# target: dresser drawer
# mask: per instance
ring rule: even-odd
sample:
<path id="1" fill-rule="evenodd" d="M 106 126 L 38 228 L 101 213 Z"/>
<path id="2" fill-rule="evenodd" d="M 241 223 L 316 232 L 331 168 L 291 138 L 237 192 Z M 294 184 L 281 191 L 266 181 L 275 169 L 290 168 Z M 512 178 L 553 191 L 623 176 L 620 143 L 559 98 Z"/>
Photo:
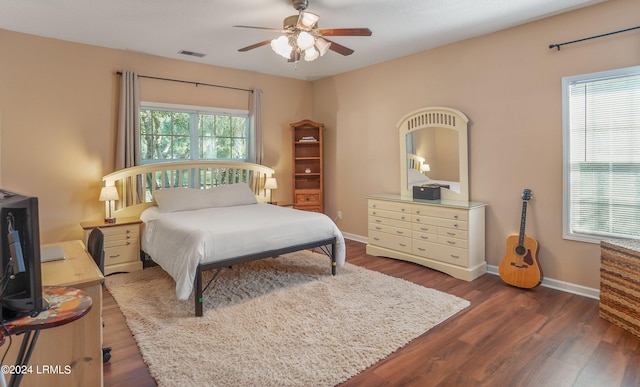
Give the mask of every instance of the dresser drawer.
<path id="1" fill-rule="evenodd" d="M 378 231 L 370 230 L 369 233 L 369 243 L 377 246 L 384 247 L 402 252 L 411 253 L 411 245 L 412 245 L 410 237 L 400 236 Z"/>
<path id="2" fill-rule="evenodd" d="M 442 227 L 438 227 L 437 234 L 444 237 L 454 238 L 467 240 L 468 238 L 468 231 L 459 229 L 446 228 Z"/>
<path id="3" fill-rule="evenodd" d="M 139 261 L 139 251 L 137 244 L 134 244 L 116 247 L 105 247 L 105 267 L 116 264 L 127 262 L 132 262 Z"/>
<path id="4" fill-rule="evenodd" d="M 466 249 L 448 246 L 438 243 L 434 243 L 425 241 L 413 240 L 412 253 L 415 255 L 461 266 L 468 267 L 468 253 Z"/>
<path id="5" fill-rule="evenodd" d="M 375 208 L 369 208 L 368 213 L 370 217 L 384 218 L 393 219 L 397 220 L 411 222 L 411 215 L 405 213 L 374 209 Z"/>
<path id="6" fill-rule="evenodd" d="M 454 238 L 443 236 L 438 236 L 437 241 L 441 244 L 448 246 L 457 247 L 466 249 L 467 247 L 467 240 L 463 239 Z"/>
<path id="7" fill-rule="evenodd" d="M 369 224 L 375 224 L 388 226 L 398 228 L 411 229 L 411 223 L 403 220 L 399 220 L 387 218 L 378 217 L 374 216 L 369 216 Z"/>
<path id="8" fill-rule="evenodd" d="M 310 205 L 317 205 L 321 202 L 319 193 L 315 194 L 307 193 L 296 193 L 295 195 L 294 204 L 299 205 L 307 204 Z"/>
<path id="9" fill-rule="evenodd" d="M 416 215 L 424 215 L 426 216 L 442 218 L 454 220 L 459 220 L 468 221 L 468 212 L 463 210 L 459 210 L 448 208 L 428 206 L 413 205 L 412 209 L 412 213 Z"/>
<path id="10" fill-rule="evenodd" d="M 411 213 L 411 205 L 408 203 L 402 203 L 387 201 L 369 200 L 368 204 L 369 208 L 373 208 L 374 209 L 391 211 L 409 214 Z"/>
<path id="11" fill-rule="evenodd" d="M 131 235 L 135 234 L 137 238 L 139 231 L 139 224 L 129 225 L 106 227 L 100 228 L 104 235 L 105 240 L 109 239 L 113 237 L 123 237 L 127 235 Z"/>
<path id="12" fill-rule="evenodd" d="M 369 223 L 369 230 L 383 232 L 390 234 L 401 236 L 411 236 L 411 230 L 405 228 L 401 228 L 375 223 Z"/>
<path id="13" fill-rule="evenodd" d="M 438 238 L 439 238 L 437 234 L 426 233 L 414 231 L 412 233 L 412 238 L 415 240 L 427 241 L 434 242 L 438 242 Z"/>

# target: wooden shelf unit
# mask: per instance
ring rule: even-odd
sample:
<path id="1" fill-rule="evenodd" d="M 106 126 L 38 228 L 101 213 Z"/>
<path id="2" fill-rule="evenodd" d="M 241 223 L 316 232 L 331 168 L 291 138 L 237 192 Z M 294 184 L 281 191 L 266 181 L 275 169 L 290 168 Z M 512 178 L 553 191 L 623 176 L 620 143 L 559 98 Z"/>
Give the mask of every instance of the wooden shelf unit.
<path id="1" fill-rule="evenodd" d="M 310 120 L 302 120 L 302 121 L 290 124 L 293 132 L 293 188 L 294 208 L 304 210 L 318 212 L 323 212 L 323 160 L 322 137 L 324 125 Z M 304 138 L 312 138 L 316 140 L 305 141 Z"/>

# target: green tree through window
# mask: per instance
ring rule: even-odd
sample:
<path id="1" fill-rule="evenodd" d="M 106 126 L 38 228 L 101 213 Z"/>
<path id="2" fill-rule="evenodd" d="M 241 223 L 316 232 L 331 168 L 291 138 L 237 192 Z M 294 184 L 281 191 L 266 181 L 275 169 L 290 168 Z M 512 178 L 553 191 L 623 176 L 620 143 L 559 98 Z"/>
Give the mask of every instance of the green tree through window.
<path id="1" fill-rule="evenodd" d="M 164 161 L 204 160 L 217 159 L 243 161 L 247 161 L 248 123 L 248 112 L 231 112 L 219 111 L 215 109 L 207 110 L 186 107 L 156 106 L 150 103 L 141 105 L 140 112 L 140 142 L 141 160 L 143 164 Z"/>

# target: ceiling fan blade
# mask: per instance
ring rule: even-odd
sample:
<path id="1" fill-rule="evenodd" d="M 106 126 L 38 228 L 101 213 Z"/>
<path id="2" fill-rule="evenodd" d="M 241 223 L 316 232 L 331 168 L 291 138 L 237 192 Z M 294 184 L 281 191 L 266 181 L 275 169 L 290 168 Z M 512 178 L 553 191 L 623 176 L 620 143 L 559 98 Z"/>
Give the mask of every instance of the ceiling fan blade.
<path id="1" fill-rule="evenodd" d="M 244 52 L 260 47 L 271 43 L 271 40 L 267 40 L 260 42 L 249 46 L 238 49 L 239 50 L 237 51 Z"/>
<path id="2" fill-rule="evenodd" d="M 333 29 L 318 29 L 322 36 L 372 36 L 372 31 L 367 28 L 335 28 Z"/>
<path id="3" fill-rule="evenodd" d="M 328 48 L 331 50 L 345 56 L 351 55 L 351 54 L 355 51 L 351 49 L 346 47 L 327 39 L 324 39 L 332 45 Z"/>
<path id="4" fill-rule="evenodd" d="M 282 33 L 286 32 L 286 31 L 280 28 L 259 27 L 255 26 L 235 25 L 234 25 L 233 27 L 242 28 L 257 29 L 271 31 Z"/>

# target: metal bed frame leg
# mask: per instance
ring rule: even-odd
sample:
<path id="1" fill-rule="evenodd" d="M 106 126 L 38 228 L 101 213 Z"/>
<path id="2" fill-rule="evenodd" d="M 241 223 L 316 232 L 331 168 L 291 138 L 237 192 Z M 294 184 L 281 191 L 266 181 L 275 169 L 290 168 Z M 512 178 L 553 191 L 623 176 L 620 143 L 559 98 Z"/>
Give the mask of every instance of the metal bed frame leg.
<path id="1" fill-rule="evenodd" d="M 336 274 L 336 269 L 337 265 L 336 258 L 336 242 L 332 243 L 331 260 L 331 271 L 333 276 L 337 275 Z"/>
<path id="2" fill-rule="evenodd" d="M 197 266 L 194 287 L 195 312 L 196 317 L 203 317 L 203 300 L 202 277 L 202 271 L 200 267 L 201 266 Z"/>

